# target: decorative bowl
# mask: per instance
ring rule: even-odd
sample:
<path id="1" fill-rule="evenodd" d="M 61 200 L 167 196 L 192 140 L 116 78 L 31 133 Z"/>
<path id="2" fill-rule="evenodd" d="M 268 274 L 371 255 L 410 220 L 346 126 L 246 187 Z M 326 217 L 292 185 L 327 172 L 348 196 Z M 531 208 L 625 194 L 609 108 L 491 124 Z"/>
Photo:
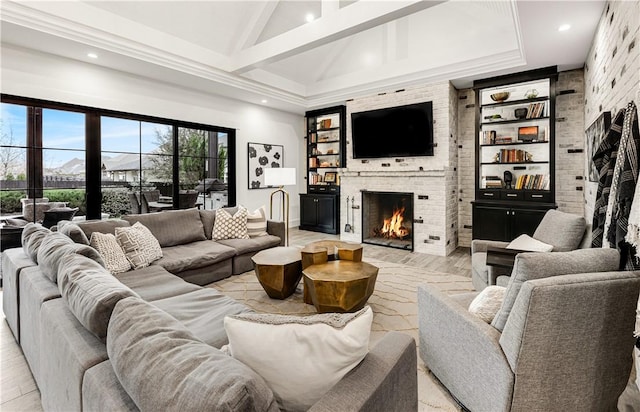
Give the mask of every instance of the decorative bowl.
<path id="1" fill-rule="evenodd" d="M 502 102 L 508 99 L 510 95 L 510 92 L 499 92 L 490 95 L 491 99 L 496 102 Z"/>

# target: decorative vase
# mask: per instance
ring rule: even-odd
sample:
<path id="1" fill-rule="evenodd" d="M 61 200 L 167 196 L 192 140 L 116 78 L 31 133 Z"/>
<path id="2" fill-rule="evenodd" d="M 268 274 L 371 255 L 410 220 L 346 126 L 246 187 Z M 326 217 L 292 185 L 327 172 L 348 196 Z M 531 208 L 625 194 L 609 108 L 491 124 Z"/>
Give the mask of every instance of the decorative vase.
<path id="1" fill-rule="evenodd" d="M 528 113 L 528 109 L 526 108 L 519 108 L 514 110 L 514 115 L 516 118 L 517 119 L 525 119 Z"/>

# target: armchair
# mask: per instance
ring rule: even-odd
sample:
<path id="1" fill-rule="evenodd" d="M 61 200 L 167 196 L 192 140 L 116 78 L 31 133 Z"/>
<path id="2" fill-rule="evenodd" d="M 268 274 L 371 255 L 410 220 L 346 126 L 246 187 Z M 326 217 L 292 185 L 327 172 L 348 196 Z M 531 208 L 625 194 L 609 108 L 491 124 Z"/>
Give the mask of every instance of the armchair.
<path id="1" fill-rule="evenodd" d="M 586 230 L 587 226 L 584 217 L 551 209 L 547 211 L 532 236 L 536 240 L 552 245 L 554 252 L 575 250 L 581 244 L 582 238 L 589 235 Z M 510 275 L 507 269 L 493 267 L 486 264 L 487 254 L 487 247 L 505 248 L 510 242 L 475 239 L 471 243 L 472 265 L 472 282 L 475 289 L 479 291 L 490 285 L 497 285 L 499 276 Z"/>
<path id="2" fill-rule="evenodd" d="M 640 291 L 640 272 L 617 272 L 619 255 L 615 249 L 586 249 L 569 252 L 547 253 L 521 253 L 517 257 L 501 309 L 491 325 L 466 310 L 471 295 L 447 296 L 431 285 L 421 285 L 418 290 L 420 356 L 426 365 L 460 403 L 472 411 L 577 410 L 606 411 L 615 410 L 618 398 L 625 388 L 631 372 L 636 308 Z"/>

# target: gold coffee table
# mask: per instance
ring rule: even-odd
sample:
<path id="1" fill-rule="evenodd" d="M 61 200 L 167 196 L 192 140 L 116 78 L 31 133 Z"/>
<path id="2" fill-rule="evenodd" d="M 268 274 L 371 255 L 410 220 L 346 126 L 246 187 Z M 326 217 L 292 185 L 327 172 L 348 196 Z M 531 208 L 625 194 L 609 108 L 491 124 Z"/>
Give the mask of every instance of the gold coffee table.
<path id="1" fill-rule="evenodd" d="M 304 301 L 309 304 L 313 304 L 319 313 L 330 312 L 351 312 L 361 309 L 373 292 L 378 272 L 378 268 L 362 261 L 362 245 L 338 241 L 320 241 L 309 244 L 302 251 L 302 262 L 304 281 Z"/>
<path id="2" fill-rule="evenodd" d="M 252 257 L 257 278 L 265 291 L 269 297 L 277 299 L 284 299 L 290 296 L 294 293 L 301 278 L 302 274 L 301 258 L 300 249 L 293 247 L 277 247 L 261 251 Z"/>

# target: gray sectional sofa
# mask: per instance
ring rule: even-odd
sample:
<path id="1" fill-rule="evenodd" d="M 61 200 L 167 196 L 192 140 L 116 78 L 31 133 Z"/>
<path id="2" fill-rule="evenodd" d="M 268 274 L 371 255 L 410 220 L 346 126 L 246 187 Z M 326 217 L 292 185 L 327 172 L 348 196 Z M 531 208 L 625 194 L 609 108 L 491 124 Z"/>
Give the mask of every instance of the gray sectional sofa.
<path id="1" fill-rule="evenodd" d="M 251 256 L 257 251 L 282 244 L 284 225 L 280 222 L 268 222 L 268 236 L 253 239 L 212 241 L 210 236 L 216 212 L 191 209 L 142 215 L 129 215 L 122 219 L 61 225 L 57 234 L 34 224 L 25 229 L 22 248 L 6 250 L 2 258 L 4 280 L 3 307 L 9 326 L 20 345 L 39 388 L 44 409 L 53 411 L 110 410 L 136 411 L 156 402 L 148 392 L 149 388 L 175 395 L 166 397 L 165 411 L 197 409 L 205 405 L 216 410 L 278 410 L 272 394 L 258 375 L 247 378 L 251 370 L 240 362 L 217 351 L 227 340 L 223 322 L 225 316 L 251 311 L 248 307 L 210 288 L 200 286 L 252 269 Z M 363 361 L 312 407 L 313 411 L 358 410 L 417 410 L 417 380 L 415 340 L 404 334 L 388 333 L 369 353 Z M 86 243 L 93 231 L 112 232 L 119 226 L 127 226 L 139 221 L 150 230 L 162 246 L 163 257 L 147 267 L 113 275 L 101 266 L 101 256 Z M 149 373 L 144 363 L 137 365 L 128 359 L 140 338 L 121 333 L 123 324 L 131 330 L 146 328 L 178 346 L 188 342 L 186 351 L 160 345 L 155 352 L 163 358 L 163 373 Z"/>

